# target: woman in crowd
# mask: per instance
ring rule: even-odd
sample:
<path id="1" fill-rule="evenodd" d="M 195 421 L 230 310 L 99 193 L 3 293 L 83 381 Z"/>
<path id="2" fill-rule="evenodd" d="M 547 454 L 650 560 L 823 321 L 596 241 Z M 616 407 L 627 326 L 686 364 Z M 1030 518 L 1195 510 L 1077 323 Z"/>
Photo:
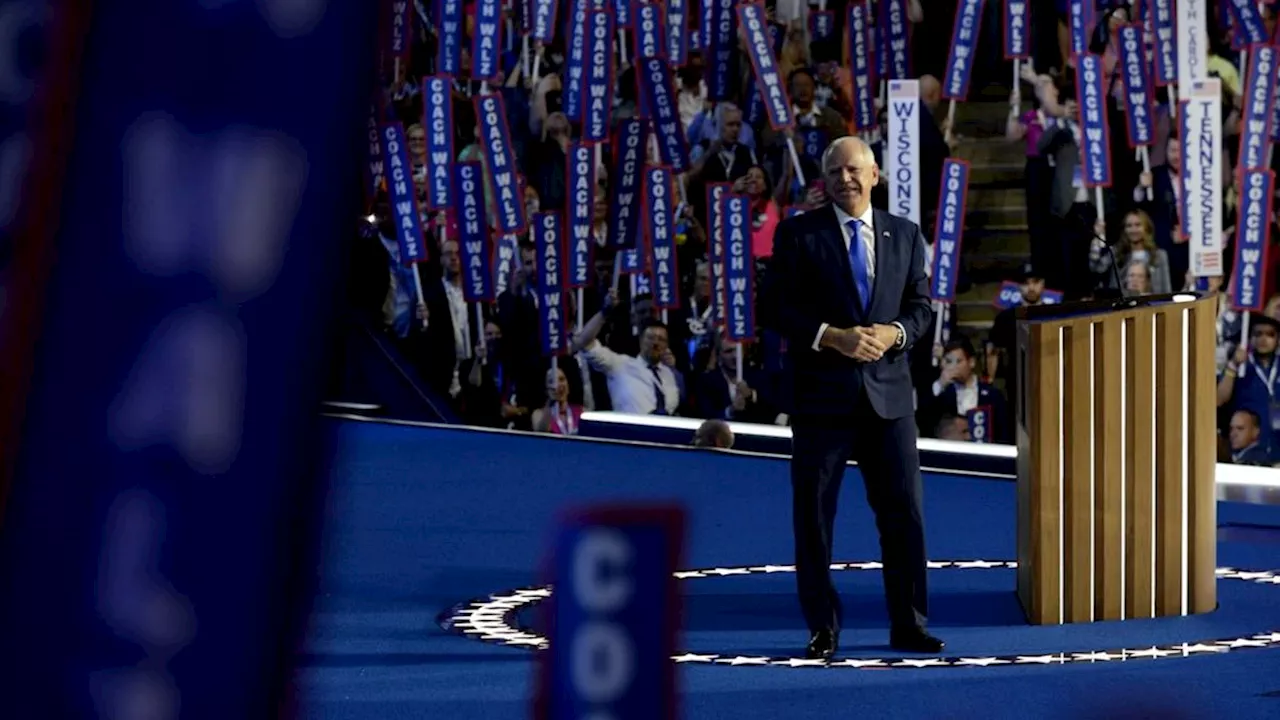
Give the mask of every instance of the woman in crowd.
<path id="1" fill-rule="evenodd" d="M 732 188 L 732 193 L 748 195 L 751 203 L 752 227 L 751 243 L 753 259 L 759 259 L 772 257 L 774 232 L 781 218 L 777 193 L 764 168 L 759 165 L 752 165 L 744 176 L 736 180 Z"/>
<path id="2" fill-rule="evenodd" d="M 569 404 L 569 384 L 564 371 L 558 368 L 547 370 L 546 389 L 547 400 L 544 406 L 533 411 L 531 421 L 533 431 L 560 435 L 577 435 L 583 409 L 582 405 Z"/>
<path id="3" fill-rule="evenodd" d="M 1132 210 L 1124 216 L 1122 240 L 1108 253 L 1100 237 L 1095 239 L 1090 250 L 1090 265 L 1101 287 L 1117 289 L 1117 274 L 1121 277 L 1127 277 L 1131 266 L 1139 264 L 1145 266 L 1151 292 L 1158 294 L 1171 293 L 1172 289 L 1167 252 L 1156 245 L 1154 225 L 1149 215 L 1140 210 Z M 1112 271 L 1112 252 L 1118 269 L 1116 273 Z"/>

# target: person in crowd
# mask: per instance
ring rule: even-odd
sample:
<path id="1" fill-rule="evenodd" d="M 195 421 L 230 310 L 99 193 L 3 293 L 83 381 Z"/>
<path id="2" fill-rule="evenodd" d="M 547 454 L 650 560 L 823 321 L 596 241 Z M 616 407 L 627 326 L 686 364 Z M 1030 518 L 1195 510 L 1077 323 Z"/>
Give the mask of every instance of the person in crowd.
<path id="1" fill-rule="evenodd" d="M 1132 265 L 1145 265 L 1148 271 L 1152 293 L 1165 294 L 1172 292 L 1167 253 L 1156 245 L 1154 224 L 1149 216 L 1143 210 L 1133 210 L 1124 215 L 1122 240 L 1110 252 L 1106 250 L 1100 227 L 1090 250 L 1090 267 L 1101 287 L 1115 289 L 1119 281 L 1112 269 L 1113 255 L 1120 277 L 1126 277 Z"/>
<path id="2" fill-rule="evenodd" d="M 1014 142 L 1021 141 L 1025 142 L 1025 199 L 1027 227 L 1033 250 L 1032 262 L 1043 264 L 1048 260 L 1043 251 L 1047 244 L 1039 238 L 1047 237 L 1052 227 L 1049 222 L 1051 189 L 1054 171 L 1048 160 L 1039 150 L 1040 139 L 1050 126 L 1051 119 L 1044 105 L 1056 106 L 1057 102 L 1057 86 L 1046 76 L 1043 83 L 1029 66 L 1025 66 L 1031 80 L 1040 87 L 1031 96 L 1031 107 L 1019 116 L 1011 97 L 1010 110 L 1006 125 L 1006 138 Z"/>
<path id="3" fill-rule="evenodd" d="M 936 426 L 937 420 L 951 414 L 966 417 L 969 412 L 980 407 L 990 408 L 992 441 L 1007 444 L 1012 443 L 1012 424 L 1008 414 L 1007 404 L 1002 393 L 991 384 L 980 379 L 977 370 L 977 359 L 971 342 L 962 337 L 951 340 L 945 345 L 938 378 L 931 384 L 931 396 L 921 403 L 920 413 L 924 416 L 923 427 Z"/>
<path id="4" fill-rule="evenodd" d="M 524 172 L 528 182 L 527 187 L 536 193 L 540 200 L 540 206 L 546 210 L 564 212 L 566 206 L 567 168 L 567 153 L 572 137 L 571 126 L 566 114 L 557 111 L 546 116 L 538 141 L 530 145 Z"/>
<path id="5" fill-rule="evenodd" d="M 1180 138 L 1175 134 L 1170 134 L 1165 149 L 1165 164 L 1153 168 L 1149 174 L 1142 174 L 1140 181 L 1140 187 L 1153 187 L 1153 199 L 1148 208 L 1148 213 L 1153 222 L 1156 246 L 1166 252 L 1169 276 L 1181 283 L 1189 268 L 1189 252 L 1188 239 L 1181 231 L 1181 172 L 1182 148 Z"/>
<path id="6" fill-rule="evenodd" d="M 1276 360 L 1277 338 L 1280 333 L 1280 322 L 1262 313 L 1250 313 L 1250 347 L 1239 346 L 1219 379 L 1217 387 L 1217 405 L 1231 411 L 1250 410 L 1262 421 L 1262 443 L 1269 449 L 1280 447 L 1280 405 L 1276 402 L 1280 389 L 1280 375 Z"/>
<path id="7" fill-rule="evenodd" d="M 552 368 L 547 371 L 546 393 L 547 397 L 545 405 L 533 411 L 531 419 L 531 425 L 534 432 L 571 436 L 577 435 L 584 406 L 569 403 L 570 385 L 566 374 L 562 369 Z"/>
<path id="8" fill-rule="evenodd" d="M 933 428 L 933 436 L 938 439 L 956 442 L 972 442 L 972 440 L 966 416 L 951 412 L 944 413 Z"/>
<path id="9" fill-rule="evenodd" d="M 1003 383 L 1010 400 L 1016 403 L 1016 379 L 1012 360 L 1015 356 L 1016 342 L 1016 308 L 1012 307 L 1001 310 L 995 317 L 986 348 L 986 377 L 1000 379 Z M 1013 280 L 1018 281 L 1022 306 L 1036 306 L 1042 304 L 1046 283 L 1043 275 L 1034 264 L 1027 263 Z"/>
<path id="10" fill-rule="evenodd" d="M 1146 262 L 1132 262 L 1127 266 L 1124 280 L 1125 284 L 1123 295 L 1127 297 L 1137 297 L 1152 294 L 1152 269 Z"/>
<path id="11" fill-rule="evenodd" d="M 622 355 L 601 344 L 596 338 L 606 321 L 608 311 L 618 303 L 617 292 L 610 291 L 601 310 L 588 321 L 574 339 L 573 349 L 584 353 L 592 367 L 605 375 L 614 412 L 645 415 L 676 415 L 683 401 L 683 381 L 675 367 L 675 358 L 668 346 L 668 332 L 666 326 L 657 320 L 650 320 L 641 328 L 639 353 L 633 356 Z"/>
<path id="12" fill-rule="evenodd" d="M 779 184 L 779 189 L 775 189 L 764 167 L 760 165 L 753 165 L 742 177 L 735 181 L 732 189 L 732 193 L 745 195 L 750 199 L 752 216 L 751 251 L 753 258 L 759 259 L 771 257 L 773 250 L 773 238 L 776 227 L 781 218 L 779 208 L 779 195 L 785 195 L 785 190 Z"/>
<path id="13" fill-rule="evenodd" d="M 689 141 L 694 142 L 689 133 L 696 117 L 705 111 L 707 90 L 704 78 L 704 68 L 701 53 L 691 51 L 684 66 L 676 71 L 677 99 L 681 123 L 685 129 Z"/>
<path id="14" fill-rule="evenodd" d="M 718 419 L 709 419 L 701 423 L 697 430 L 692 443 L 694 447 L 713 449 L 732 449 L 735 439 L 732 430 L 726 421 Z"/>
<path id="15" fill-rule="evenodd" d="M 1262 444 L 1261 419 L 1253 410 L 1242 409 L 1232 413 L 1228 432 L 1231 463 L 1243 465 L 1271 466 L 1274 461 L 1267 448 Z"/>
<path id="16" fill-rule="evenodd" d="M 747 349 L 739 343 L 720 336 L 717 341 L 719 351 L 714 357 L 714 366 L 697 376 L 693 386 L 696 413 L 699 417 L 713 418 L 774 425 L 778 413 L 768 398 L 767 382 L 763 373 L 744 360 L 743 380 L 738 380 L 736 372 L 737 354 L 741 348 L 744 353 Z"/>
<path id="17" fill-rule="evenodd" d="M 692 165 L 687 175 L 686 184 L 689 202 L 694 206 L 697 218 L 707 218 L 706 187 L 710 183 L 732 182 L 745 175 L 750 168 L 758 163 L 756 152 L 741 141 L 741 135 L 744 127 L 741 109 L 730 103 L 719 103 L 715 111 L 719 134 L 714 140 L 705 140 L 691 151 Z"/>
<path id="18" fill-rule="evenodd" d="M 496 305 L 498 323 L 503 332 L 503 353 L 501 360 L 508 375 L 508 385 L 515 400 L 512 405 L 521 409 L 521 418 L 526 427 L 531 409 L 539 403 L 544 393 L 544 375 L 546 364 L 541 352 L 541 343 L 538 333 L 538 314 L 536 293 L 533 284 L 536 278 L 536 254 L 534 246 L 526 240 L 521 240 L 518 251 L 519 262 L 511 273 L 507 289 L 498 295 Z"/>

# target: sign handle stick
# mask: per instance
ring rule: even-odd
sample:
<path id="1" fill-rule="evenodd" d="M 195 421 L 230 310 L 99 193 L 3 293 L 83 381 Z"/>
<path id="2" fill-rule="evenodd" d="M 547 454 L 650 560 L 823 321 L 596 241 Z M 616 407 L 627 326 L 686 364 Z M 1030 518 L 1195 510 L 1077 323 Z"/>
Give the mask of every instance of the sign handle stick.
<path id="1" fill-rule="evenodd" d="M 475 305 L 475 316 L 479 333 L 478 332 L 480 342 L 485 342 L 484 331 L 485 333 L 485 326 L 482 303 L 478 302 Z M 487 355 L 481 359 L 481 365 L 487 365 Z"/>
<path id="2" fill-rule="evenodd" d="M 738 343 L 735 349 L 736 378 L 738 382 L 743 382 L 744 364 L 743 343 Z"/>
<path id="3" fill-rule="evenodd" d="M 952 144 L 954 138 L 952 130 L 954 124 L 956 105 L 956 101 L 952 98 L 949 102 L 946 119 L 945 136 L 945 141 L 948 145 Z"/>
<path id="4" fill-rule="evenodd" d="M 1020 81 L 1021 73 L 1021 59 L 1014 57 L 1013 64 L 1013 81 L 1012 85 L 1013 91 L 1011 97 L 1011 105 L 1015 115 L 1021 115 L 1020 107 L 1021 87 Z"/>
<path id="5" fill-rule="evenodd" d="M 528 79 L 532 77 L 530 62 L 530 44 L 529 35 L 522 35 L 521 46 L 521 65 L 525 79 Z"/>
<path id="6" fill-rule="evenodd" d="M 603 144 L 597 143 L 594 147 L 594 170 L 598 171 L 603 162 Z"/>
<path id="7" fill-rule="evenodd" d="M 668 324 L 668 309 L 664 308 L 661 311 L 661 319 L 664 325 Z"/>
<path id="8" fill-rule="evenodd" d="M 1249 327 L 1250 313 L 1247 311 L 1242 313 L 1241 318 L 1241 330 L 1240 343 L 1247 348 L 1249 341 Z"/>
<path id="9" fill-rule="evenodd" d="M 1177 119 L 1177 114 L 1178 103 L 1177 98 L 1177 88 L 1175 84 L 1169 84 L 1168 88 L 1169 110 L 1171 119 Z"/>
<path id="10" fill-rule="evenodd" d="M 1094 188 L 1095 192 L 1095 202 L 1097 217 L 1097 219 L 1102 220 L 1105 228 L 1105 217 L 1103 193 L 1103 189 L 1100 185 Z"/>
<path id="11" fill-rule="evenodd" d="M 489 85 L 487 81 L 482 81 L 480 85 L 480 93 L 482 96 L 489 94 Z"/>
<path id="12" fill-rule="evenodd" d="M 1150 150 L 1148 146 L 1143 146 L 1139 148 L 1140 159 L 1142 163 L 1143 171 L 1146 175 L 1151 173 L 1150 154 Z M 1149 186 L 1145 188 L 1145 196 L 1147 201 L 1150 202 L 1153 200 L 1153 187 Z"/>
<path id="13" fill-rule="evenodd" d="M 793 137 L 787 136 L 786 141 L 790 156 L 796 173 L 796 177 L 802 188 L 807 185 L 800 162 L 797 150 L 795 146 Z"/>
<path id="14" fill-rule="evenodd" d="M 818 5 L 820 11 L 825 12 L 827 4 L 826 0 L 819 0 Z"/>
<path id="15" fill-rule="evenodd" d="M 625 28 L 618 28 L 618 41 L 619 39 L 618 54 L 619 66 L 622 67 L 627 65 L 626 57 L 627 47 L 627 36 Z"/>
<path id="16" fill-rule="evenodd" d="M 879 90 L 879 99 L 881 107 L 885 107 L 887 104 L 887 93 L 888 81 L 885 79 L 881 79 Z"/>
<path id="17" fill-rule="evenodd" d="M 508 52 L 514 49 L 514 21 L 510 16 L 506 19 L 505 26 L 505 30 L 507 42 L 506 45 L 506 49 Z"/>
<path id="18" fill-rule="evenodd" d="M 1267 148 L 1265 156 L 1266 160 L 1264 165 L 1269 168 L 1271 166 L 1272 162 L 1274 143 L 1270 143 Z"/>
<path id="19" fill-rule="evenodd" d="M 530 87 L 536 87 L 539 79 L 540 67 L 544 50 L 540 42 L 535 51 L 531 73 L 529 76 Z"/>
<path id="20" fill-rule="evenodd" d="M 939 366 L 939 358 L 936 350 L 942 343 L 942 335 L 943 325 L 945 321 L 944 314 L 945 307 L 944 303 L 935 300 L 933 303 L 935 322 L 933 345 L 930 353 L 933 367 Z"/>
<path id="21" fill-rule="evenodd" d="M 1247 77 L 1247 72 L 1249 65 L 1249 51 L 1247 46 L 1239 51 L 1238 60 L 1238 69 L 1239 77 L 1243 78 Z"/>
<path id="22" fill-rule="evenodd" d="M 558 362 L 558 356 L 552 354 L 551 361 L 551 369 L 554 374 L 559 371 Z"/>
<path id="23" fill-rule="evenodd" d="M 612 290 L 616 293 L 619 286 L 622 257 L 624 250 L 620 249 L 615 253 L 614 260 L 612 282 Z"/>
<path id="24" fill-rule="evenodd" d="M 420 304 L 425 306 L 426 302 L 421 280 L 418 264 L 413 264 L 413 275 L 418 299 Z M 424 330 L 428 327 L 429 319 L 422 319 L 422 326 Z"/>
<path id="25" fill-rule="evenodd" d="M 400 82 L 400 59 L 396 57 L 393 61 L 393 83 L 399 86 Z"/>
<path id="26" fill-rule="evenodd" d="M 584 292 L 583 288 L 577 288 L 575 291 L 576 309 L 577 321 L 577 332 L 581 332 L 584 325 L 585 314 L 584 311 Z"/>

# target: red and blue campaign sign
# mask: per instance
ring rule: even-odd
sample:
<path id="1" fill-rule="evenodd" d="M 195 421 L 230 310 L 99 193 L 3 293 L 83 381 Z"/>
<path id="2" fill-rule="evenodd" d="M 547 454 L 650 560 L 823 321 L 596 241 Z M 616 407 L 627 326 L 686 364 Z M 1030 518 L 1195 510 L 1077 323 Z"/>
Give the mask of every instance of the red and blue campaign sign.
<path id="1" fill-rule="evenodd" d="M 502 78 L 501 47 L 501 29 L 502 25 L 501 0 L 475 0 L 475 17 L 472 40 L 471 56 L 472 60 L 471 79 L 477 82 L 500 82 Z"/>
<path id="2" fill-rule="evenodd" d="M 667 0 L 666 5 L 666 25 L 668 29 L 667 40 L 667 56 L 669 63 L 672 67 L 680 67 L 685 65 L 688 57 L 690 36 L 688 29 L 688 0 Z"/>
<path id="3" fill-rule="evenodd" d="M 1124 91 L 1129 147 L 1147 146 L 1153 142 L 1153 122 L 1152 91 L 1148 76 L 1145 50 L 1142 40 L 1141 28 L 1137 23 L 1123 25 L 1118 29 L 1117 36 L 1121 51 L 1120 61 Z"/>
<path id="4" fill-rule="evenodd" d="M 993 428 L 992 409 L 988 406 L 979 406 L 969 410 L 966 414 L 967 423 L 970 433 L 971 440 L 976 443 L 993 443 Z"/>
<path id="5" fill-rule="evenodd" d="M 636 720 L 678 717 L 675 665 L 681 617 L 675 574 L 681 567 L 685 517 L 678 507 L 619 507 L 594 509 L 570 515 L 556 533 L 551 583 L 556 589 L 549 602 L 550 651 L 540 654 L 538 693 L 534 715 L 537 720 L 575 720 L 588 717 Z"/>
<path id="6" fill-rule="evenodd" d="M 585 91 L 588 42 L 588 6 L 592 0 L 570 0 L 567 24 L 568 48 L 561 102 L 563 111 L 572 122 L 583 122 L 585 110 L 583 99 Z"/>
<path id="7" fill-rule="evenodd" d="M 639 244 L 639 218 L 641 210 L 642 170 L 646 145 L 646 122 L 638 119 L 629 119 L 618 123 L 614 151 L 614 172 L 610 174 L 612 195 L 609 211 L 610 244 L 619 249 L 633 249 Z"/>
<path id="8" fill-rule="evenodd" d="M 953 302 L 955 295 L 955 289 L 960 263 L 960 254 L 965 222 L 969 165 L 966 161 L 948 158 L 943 165 L 940 193 L 935 232 L 934 255 L 931 282 L 931 294 L 934 300 L 942 302 Z"/>
<path id="9" fill-rule="evenodd" d="M 1030 0 L 1003 0 L 1004 6 L 1003 20 L 1004 54 L 1005 59 L 1027 59 L 1031 57 L 1030 46 Z"/>
<path id="10" fill-rule="evenodd" d="M 713 309 L 712 319 L 715 325 L 723 327 L 726 320 L 725 299 L 727 292 L 727 284 L 725 278 L 725 226 L 722 199 L 731 192 L 732 183 L 707 183 L 706 188 L 708 217 L 706 221 L 708 240 L 708 252 L 709 280 L 711 284 L 711 301 Z"/>
<path id="11" fill-rule="evenodd" d="M 1277 68 L 1277 62 L 1280 58 L 1280 50 L 1271 45 L 1258 45 L 1251 48 L 1244 92 L 1244 111 L 1238 158 L 1239 170 L 1264 170 L 1269 164 L 1267 154 L 1271 141 L 1273 115 L 1275 111 Z"/>
<path id="12" fill-rule="evenodd" d="M 613 11 L 613 16 L 616 27 L 621 28 L 629 28 L 632 26 L 631 7 L 632 0 L 610 0 Z"/>
<path id="13" fill-rule="evenodd" d="M 833 11 L 819 11 L 815 10 L 809 12 L 809 30 L 813 40 L 818 41 L 827 39 L 833 35 L 835 30 L 835 15 Z"/>
<path id="14" fill-rule="evenodd" d="M 592 236 L 594 211 L 595 177 L 594 148 L 579 141 L 573 141 L 568 148 L 566 174 L 568 189 L 566 201 L 566 216 L 568 227 L 568 240 L 567 287 L 575 289 L 586 287 L 590 284 L 593 240 Z"/>
<path id="15" fill-rule="evenodd" d="M 745 343 L 754 341 L 755 335 L 753 288 L 753 266 L 751 248 L 752 217 L 750 200 L 747 196 L 729 193 L 724 195 L 721 201 L 724 230 L 724 256 L 723 265 L 726 288 L 725 300 L 726 326 L 726 335 L 729 339 Z"/>
<path id="16" fill-rule="evenodd" d="M 737 8 L 738 17 L 754 73 L 757 89 L 762 99 L 770 125 L 775 130 L 782 130 L 793 125 L 792 108 L 770 42 L 766 10 L 762 3 L 741 4 Z"/>
<path id="17" fill-rule="evenodd" d="M 367 155 L 365 165 L 365 185 L 367 205 L 371 207 L 379 189 L 385 181 L 385 162 L 381 146 L 380 123 L 378 104 L 375 102 L 370 104 L 370 111 L 367 123 Z"/>
<path id="18" fill-rule="evenodd" d="M 491 188 L 498 210 L 498 226 L 503 234 L 521 234 L 526 228 L 525 206 L 517 179 L 513 148 L 511 144 L 504 103 L 500 94 L 490 94 L 474 97 L 474 104 L 480 130 L 480 144 L 484 150 L 493 187 Z"/>
<path id="19" fill-rule="evenodd" d="M 1087 52 L 1089 47 L 1088 37 L 1090 30 L 1089 16 L 1092 8 L 1093 0 L 1069 0 L 1068 10 L 1069 18 L 1069 41 L 1070 55 L 1074 58 Z"/>
<path id="20" fill-rule="evenodd" d="M 1150 0 L 1150 12 L 1154 29 L 1154 56 L 1155 86 L 1161 87 L 1177 83 L 1177 40 L 1173 10 L 1175 0 Z"/>
<path id="21" fill-rule="evenodd" d="M 859 131 L 869 130 L 875 127 L 876 119 L 871 61 L 872 56 L 871 43 L 870 9 L 867 0 L 857 0 L 849 4 L 847 24 L 849 38 L 848 43 L 852 68 L 851 74 L 853 86 L 854 119 L 855 129 Z"/>
<path id="22" fill-rule="evenodd" d="M 427 256 L 420 219 L 416 190 L 412 176 L 412 168 L 401 122 L 394 122 L 381 125 L 382 146 L 388 181 L 388 197 L 393 213 L 402 262 L 408 264 L 426 260 Z"/>
<path id="23" fill-rule="evenodd" d="M 1268 170 L 1254 170 L 1242 172 L 1242 190 L 1238 211 L 1234 281 L 1232 304 L 1238 310 L 1261 311 L 1265 306 L 1263 273 L 1266 266 L 1272 216 L 1271 203 L 1275 175 Z"/>
<path id="24" fill-rule="evenodd" d="M 1021 287 L 1016 281 L 1004 281 L 1001 285 L 997 294 L 993 301 L 993 306 L 999 309 L 1006 309 L 1022 305 Z M 1062 302 L 1063 292 L 1054 290 L 1044 289 L 1041 294 L 1041 303 L 1046 304 L 1058 304 Z"/>
<path id="25" fill-rule="evenodd" d="M 1110 140 L 1105 97 L 1106 79 L 1103 73 L 1101 56 L 1086 53 L 1078 57 L 1077 90 L 1082 140 L 1083 180 L 1086 187 L 1109 187 L 1111 183 Z"/>
<path id="26" fill-rule="evenodd" d="M 653 3 L 641 4 L 637 9 L 637 27 L 635 28 L 637 57 L 642 60 L 648 58 L 665 58 L 667 54 L 664 9 L 661 5 Z"/>
<path id="27" fill-rule="evenodd" d="M 882 45 L 882 55 L 886 57 L 885 64 L 888 75 L 881 78 L 889 80 L 911 79 L 911 56 L 909 38 L 908 0 L 882 0 L 887 7 L 884 11 L 887 21 L 887 47 Z"/>
<path id="28" fill-rule="evenodd" d="M 690 165 L 688 143 L 680 116 L 668 63 L 660 57 L 651 57 L 641 60 L 639 70 L 641 81 L 641 95 L 647 97 L 654 132 L 657 139 L 660 157 L 663 163 L 679 173 L 687 170 Z"/>
<path id="29" fill-rule="evenodd" d="M 452 83 L 450 78 L 438 75 L 424 79 L 422 91 L 423 113 L 423 124 L 427 145 L 426 170 L 428 186 L 427 210 L 447 211 L 452 205 L 450 193 L 452 183 L 451 166 L 454 159 L 453 150 L 453 138 L 454 134 L 451 91 Z"/>
<path id="30" fill-rule="evenodd" d="M 1233 21 L 1233 34 L 1239 43 L 1241 47 L 1269 42 L 1268 35 L 1256 0 L 1222 0 L 1230 14 Z"/>
<path id="31" fill-rule="evenodd" d="M 470 302 L 491 302 L 495 299 L 493 270 L 487 222 L 485 218 L 483 176 L 481 163 L 474 161 L 457 163 L 453 166 L 454 194 L 458 218 L 457 224 L 459 235 L 458 241 L 462 268 L 463 291 L 465 299 Z"/>
<path id="32" fill-rule="evenodd" d="M 389 12 L 388 49 L 391 58 L 407 62 L 410 56 L 413 28 L 412 3 L 408 0 L 389 0 L 387 7 Z"/>
<path id="33" fill-rule="evenodd" d="M 676 253 L 675 207 L 672 189 L 672 171 L 665 167 L 652 167 L 645 170 L 645 185 L 646 215 L 649 219 L 648 237 L 651 252 L 652 292 L 655 307 L 661 309 L 672 309 L 680 307 L 679 284 Z"/>
<path id="34" fill-rule="evenodd" d="M 558 0 L 534 0 L 531 37 L 545 46 L 553 42 L 555 38 L 555 27 L 558 9 Z"/>
<path id="35" fill-rule="evenodd" d="M 611 13 L 601 10 L 593 10 L 587 13 L 587 30 L 585 60 L 583 138 L 590 142 L 606 142 L 609 137 L 609 129 L 613 103 L 614 85 L 611 56 L 614 21 Z"/>
<path id="36" fill-rule="evenodd" d="M 620 254 L 619 273 L 625 275 L 636 275 L 644 272 L 644 256 L 639 247 L 623 250 Z"/>
<path id="37" fill-rule="evenodd" d="M 534 214 L 532 221 L 536 259 L 538 312 L 542 351 L 545 356 L 557 356 L 564 353 L 568 328 L 563 298 L 565 288 L 562 258 L 564 246 L 560 214 L 556 212 L 541 212 Z"/>
<path id="38" fill-rule="evenodd" d="M 461 73 L 462 25 L 464 16 L 462 0 L 439 0 L 437 6 L 437 15 L 439 26 L 436 67 L 439 74 L 454 78 Z"/>
<path id="39" fill-rule="evenodd" d="M 984 0 L 960 0 L 955 17 L 951 47 L 945 71 L 942 96 L 948 99 L 963 101 L 968 93 L 973 64 L 976 58 L 976 51 L 981 23 Z"/>
<path id="40" fill-rule="evenodd" d="M 712 101 L 731 100 L 736 88 L 732 74 L 732 62 L 737 46 L 735 40 L 735 28 L 737 16 L 734 11 L 735 0 L 703 0 L 702 8 L 703 26 L 703 54 L 706 71 L 707 99 Z"/>

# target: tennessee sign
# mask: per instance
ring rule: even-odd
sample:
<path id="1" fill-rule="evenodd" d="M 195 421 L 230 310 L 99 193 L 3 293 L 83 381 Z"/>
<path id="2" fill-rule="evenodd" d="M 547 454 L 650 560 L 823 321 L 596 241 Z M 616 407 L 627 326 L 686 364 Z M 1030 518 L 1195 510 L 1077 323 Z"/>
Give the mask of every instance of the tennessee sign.
<path id="1" fill-rule="evenodd" d="M 514 234 L 522 233 L 526 228 L 525 206 L 522 195 L 518 191 L 513 149 L 510 143 L 504 104 L 500 95 L 490 94 L 475 97 L 474 102 L 481 135 L 481 145 L 484 149 L 492 182 L 492 192 L 497 204 L 499 227 L 503 233 Z"/>
<path id="2" fill-rule="evenodd" d="M 1244 95 L 1244 115 L 1242 121 L 1243 130 L 1241 135 L 1238 162 L 1241 170 L 1263 170 L 1268 164 L 1267 152 L 1270 142 L 1272 130 L 1270 126 L 1274 110 L 1277 63 L 1280 53 L 1275 46 L 1260 45 L 1252 48 L 1249 57 L 1249 63 Z"/>
<path id="3" fill-rule="evenodd" d="M 453 159 L 453 120 L 450 78 L 434 75 L 423 80 L 422 98 L 423 102 L 423 122 L 427 143 L 426 167 L 428 186 L 428 197 L 427 210 L 448 210 L 452 204 L 450 193 L 452 183 L 451 166 Z"/>
<path id="4" fill-rule="evenodd" d="M 874 91 L 872 87 L 870 10 L 867 0 L 860 0 L 849 5 L 847 23 L 849 38 L 848 42 L 852 71 L 855 130 L 864 131 L 875 128 Z"/>
<path id="5" fill-rule="evenodd" d="M 646 720 L 678 717 L 675 665 L 670 658 L 676 653 L 680 620 L 679 597 L 674 574 L 681 566 L 684 514 L 676 507 L 610 507 L 572 514 L 558 529 L 554 543 L 552 584 L 556 590 L 549 602 L 550 650 L 540 655 L 538 693 L 534 715 L 537 720 L 565 720 L 588 717 L 621 720 Z"/>
<path id="6" fill-rule="evenodd" d="M 1179 114 L 1183 153 L 1182 169 L 1184 190 L 1182 194 L 1184 231 L 1189 240 L 1191 274 L 1196 277 L 1221 275 L 1223 271 L 1222 254 L 1222 185 L 1220 181 L 1222 156 L 1220 139 L 1222 135 L 1220 81 L 1215 78 L 1195 82 L 1180 88 L 1185 94 Z"/>
<path id="7" fill-rule="evenodd" d="M 722 215 L 724 226 L 724 273 L 726 284 L 726 335 L 729 339 L 744 343 L 754 341 L 755 329 L 753 306 L 753 266 L 751 254 L 751 238 L 752 222 L 749 198 L 743 195 L 725 194 L 722 199 Z"/>
<path id="8" fill-rule="evenodd" d="M 1083 160 L 1083 179 L 1086 187 L 1108 187 L 1111 183 L 1111 174 L 1109 145 L 1110 141 L 1105 98 L 1105 80 L 1102 67 L 1102 60 L 1098 55 L 1084 54 L 1077 58 L 1079 73 L 1077 87 L 1079 109 L 1083 140 L 1082 152 Z"/>
<path id="9" fill-rule="evenodd" d="M 1127 130 L 1130 147 L 1146 146 L 1152 144 L 1152 94 L 1147 72 L 1147 66 L 1141 28 L 1137 23 L 1120 26 L 1117 35 L 1121 50 L 1122 74 L 1127 122 Z"/>
<path id="10" fill-rule="evenodd" d="M 563 266 L 561 260 L 563 252 L 563 239 L 559 212 L 541 212 L 533 216 L 533 229 L 536 257 L 538 312 L 543 355 L 556 356 L 564 353 L 567 328 L 565 308 L 563 302 L 564 293 Z"/>
<path id="11" fill-rule="evenodd" d="M 1242 177 L 1242 190 L 1236 236 L 1236 252 L 1234 282 L 1232 297 L 1233 306 L 1238 310 L 1261 311 L 1264 306 L 1262 273 L 1266 265 L 1266 256 L 1269 240 L 1271 220 L 1270 204 L 1275 176 L 1269 171 L 1245 171 Z"/>
<path id="12" fill-rule="evenodd" d="M 675 219 L 672 192 L 672 171 L 664 167 L 650 167 L 645 172 L 645 194 L 651 255 L 652 283 L 652 294 L 655 308 L 670 309 L 679 308 L 678 277 L 676 260 Z"/>
<path id="13" fill-rule="evenodd" d="M 402 264 L 408 264 L 423 261 L 427 257 L 420 220 L 415 188 L 411 174 L 411 165 L 401 123 L 395 122 L 381 125 L 382 146 L 386 169 L 389 200 L 393 211 Z"/>
<path id="14" fill-rule="evenodd" d="M 942 97 L 963 102 L 968 93 L 973 63 L 975 59 L 984 0 L 960 0 L 956 13 L 950 52 L 945 70 Z"/>
<path id="15" fill-rule="evenodd" d="M 472 79 L 477 82 L 498 82 L 501 78 L 500 38 L 501 28 L 501 0 L 475 0 L 475 18 L 472 42 Z"/>
<path id="16" fill-rule="evenodd" d="M 492 302 L 496 296 L 494 292 L 492 263 L 488 238 L 488 229 L 484 215 L 484 195 L 481 165 L 478 161 L 458 163 L 453 166 L 454 194 L 458 208 L 458 238 L 462 268 L 464 298 L 469 302 Z"/>
<path id="17" fill-rule="evenodd" d="M 931 275 L 931 294 L 934 300 L 947 303 L 954 301 L 964 224 L 969 166 L 966 161 L 949 158 L 944 162 L 935 233 L 933 269 Z"/>
<path id="18" fill-rule="evenodd" d="M 590 285 L 592 235 L 594 214 L 595 176 L 594 149 L 578 140 L 570 144 L 567 154 L 566 174 L 568 189 L 566 201 L 566 212 L 569 242 L 567 272 L 567 287 L 577 289 Z"/>
<path id="19" fill-rule="evenodd" d="M 1029 38 L 1028 34 L 1030 29 L 1030 0 L 1003 0 L 1004 6 L 1003 21 L 1004 57 L 1008 60 L 1030 58 Z"/>
<path id="20" fill-rule="evenodd" d="M 743 37 L 746 44 L 754 73 L 757 89 L 764 102 L 765 109 L 771 126 L 774 130 L 781 130 L 793 126 L 790 103 L 770 43 L 770 38 L 767 27 L 767 15 L 763 4 L 746 4 L 736 7 Z"/>

